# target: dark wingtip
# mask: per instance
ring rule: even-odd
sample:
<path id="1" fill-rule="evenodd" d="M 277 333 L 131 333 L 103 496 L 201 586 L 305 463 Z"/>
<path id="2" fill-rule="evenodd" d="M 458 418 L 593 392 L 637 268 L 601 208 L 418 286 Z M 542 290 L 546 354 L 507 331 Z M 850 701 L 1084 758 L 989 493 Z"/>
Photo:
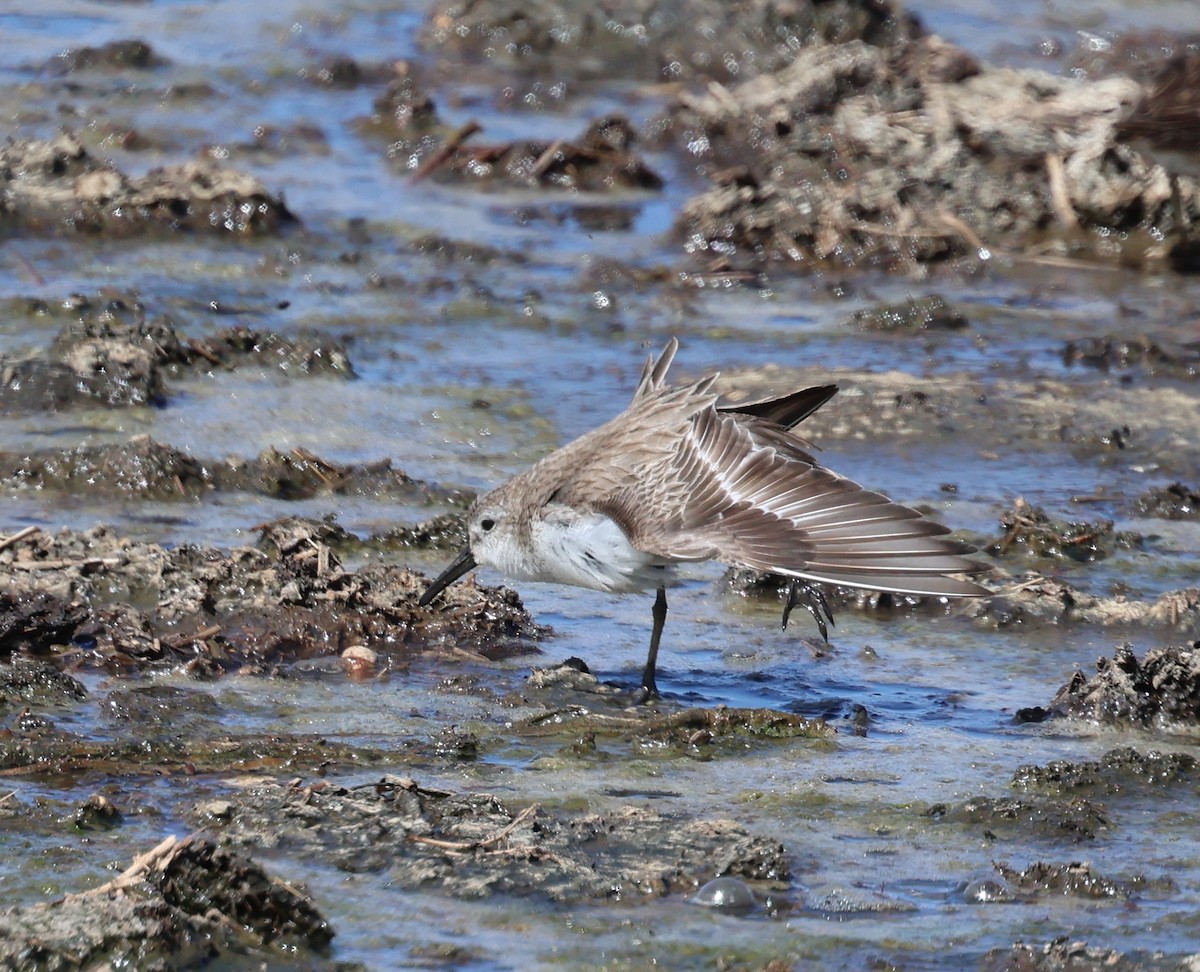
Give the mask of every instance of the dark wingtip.
<path id="1" fill-rule="evenodd" d="M 838 385 L 830 384 L 803 389 L 778 398 L 763 399 L 744 403 L 718 406 L 718 412 L 741 414 L 763 419 L 790 429 L 799 424 L 819 409 L 837 393 Z"/>

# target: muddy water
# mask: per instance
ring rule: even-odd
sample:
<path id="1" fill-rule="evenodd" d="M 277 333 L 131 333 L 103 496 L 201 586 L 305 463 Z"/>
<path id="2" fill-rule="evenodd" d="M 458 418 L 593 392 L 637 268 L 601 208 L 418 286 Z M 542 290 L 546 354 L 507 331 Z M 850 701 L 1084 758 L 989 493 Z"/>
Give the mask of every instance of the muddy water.
<path id="1" fill-rule="evenodd" d="M 14 138 L 48 138 L 64 127 L 129 174 L 208 153 L 279 190 L 304 226 L 279 238 L 11 236 L 2 241 L 0 299 L 13 309 L 81 294 L 139 295 L 147 311 L 196 336 L 233 323 L 294 335 L 317 329 L 344 342 L 358 377 L 302 376 L 266 364 L 171 377 L 165 406 L 38 412 L 0 417 L 0 452 L 64 449 L 145 435 L 198 456 L 251 458 L 267 449 L 307 449 L 336 464 L 390 460 L 415 478 L 473 490 L 497 481 L 624 407 L 647 350 L 678 334 L 686 374 L 720 367 L 751 392 L 781 368 L 963 379 L 997 402 L 1061 383 L 1095 402 L 1124 387 L 1122 377 L 1063 360 L 1066 342 L 1117 334 L 1186 344 L 1200 334 L 1200 284 L 1186 278 L 998 259 L 970 280 L 772 274 L 750 285 L 692 278 L 669 231 L 677 207 L 703 183 L 675 154 L 645 150 L 666 189 L 599 197 L 410 182 L 362 126 L 382 83 L 330 88 L 318 76 L 337 57 L 377 67 L 411 59 L 451 124 L 480 120 L 489 139 L 571 137 L 609 110 L 643 122 L 664 108 L 666 94 L 648 84 L 506 75 L 498 87 L 485 62 L 457 74 L 415 43 L 423 5 L 364 0 L 333 5 L 155 2 L 133 6 L 53 0 L 0 10 L 0 109 Z M 330 959 L 375 968 L 667 968 L 760 967 L 953 969 L 979 966 L 988 950 L 1067 937 L 1130 953 L 1188 955 L 1200 940 L 1200 850 L 1195 777 L 1172 786 L 1101 790 L 1096 827 L 1078 807 L 1043 826 L 1028 805 L 1009 816 L 970 816 L 964 800 L 1037 800 L 1010 784 L 1018 765 L 1095 760 L 1116 747 L 1196 753 L 1192 732 L 1102 728 L 1085 721 L 1016 722 L 1016 711 L 1046 704 L 1071 675 L 1128 640 L 1138 652 L 1188 640 L 1181 628 L 1025 622 L 997 627 L 954 614 L 841 611 L 828 648 L 802 622 L 780 631 L 778 604 L 728 592 L 719 569 L 702 567 L 673 593 L 660 679 L 665 707 L 764 707 L 827 720 L 838 735 L 675 751 L 602 738 L 597 752 L 573 755 L 571 733 L 542 737 L 512 728 L 555 704 L 525 686 L 529 668 L 579 655 L 602 680 L 632 688 L 645 653 L 650 601 L 532 585 L 519 593 L 533 616 L 554 629 L 537 654 L 500 661 L 442 651 L 403 659 L 385 676 L 357 683 L 318 658 L 273 677 L 245 675 L 201 683 L 176 670 L 127 681 L 211 695 L 183 731 L 196 739 L 318 738 L 384 755 L 319 767 L 337 785 L 356 786 L 391 771 L 455 793 L 491 793 L 519 808 L 536 801 L 555 813 L 643 806 L 681 821 L 727 819 L 785 845 L 791 878 L 755 886 L 758 904 L 742 916 L 702 908 L 683 893 L 552 903 L 535 894 L 472 899 L 268 846 L 253 854 L 279 876 L 304 885 L 337 933 Z M 1139 518 L 1124 501 L 1177 479 L 1200 488 L 1200 452 L 1152 433 L 1128 450 L 1085 448 L 1017 427 L 981 429 L 968 423 L 955 432 L 815 438 L 830 466 L 932 511 L 981 545 L 999 539 L 998 517 L 1020 496 L 1062 519 L 1109 519 L 1147 539 L 1098 563 L 1055 562 L 1052 571 L 1081 590 L 1146 599 L 1196 583 L 1200 568 L 1198 523 Z M 117 766 L 65 774 L 10 773 L 0 787 L 35 823 L 0 826 L 0 904 L 32 904 L 100 884 L 164 835 L 194 830 L 198 803 L 235 797 L 257 780 L 317 779 L 317 762 L 240 763 L 163 776 Z M 282 515 L 327 516 L 362 537 L 443 509 L 372 495 L 293 500 L 231 492 L 176 503 L 16 489 L 4 495 L 0 533 L 109 523 L 121 534 L 167 545 L 252 543 L 255 526 Z M 933 1 L 913 6 L 937 30 L 981 56 L 1039 65 L 1049 47 L 1093 44 L 1129 27 L 1200 30 L 1192 3 L 1011 2 L 1003 7 Z M 1087 861 L 1097 873 L 1148 888 L 1098 899 L 1004 890 L 995 861 L 1021 870 L 1037 862 Z M 936 291 L 967 316 L 967 329 L 918 335 L 869 333 L 849 322 L 854 312 Z M 54 727 L 95 741 L 136 738 L 163 730 L 113 718 L 109 694 L 127 680 L 82 673 L 90 700 L 48 712 Z M 144 72 L 59 71 L 63 50 L 139 37 L 170 63 Z M 64 318 L 15 310 L 0 320 L 0 354 L 44 352 Z M 473 758 L 405 749 L 452 726 L 484 741 Z M 75 825 L 76 807 L 100 792 L 122 811 L 121 826 L 96 832 Z M 1195 381 L 1133 373 L 1131 383 L 1195 393 Z M 399 555 L 419 570 L 438 570 L 446 551 Z M 1153 416 L 1115 413 L 1098 435 L 1127 420 L 1136 434 Z M 631 271 L 664 269 L 640 284 Z"/>

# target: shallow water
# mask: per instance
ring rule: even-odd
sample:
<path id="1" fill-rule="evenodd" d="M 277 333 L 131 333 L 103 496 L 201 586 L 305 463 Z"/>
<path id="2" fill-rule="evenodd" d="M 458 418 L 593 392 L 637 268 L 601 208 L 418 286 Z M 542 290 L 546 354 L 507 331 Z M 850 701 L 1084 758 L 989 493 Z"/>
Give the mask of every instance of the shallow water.
<path id="1" fill-rule="evenodd" d="M 380 86 L 326 91 L 308 80 L 315 67 L 341 54 L 367 62 L 430 61 L 413 40 L 424 5 L 368 0 L 335 4 L 45 1 L 35 8 L 0 10 L 0 103 L 13 137 L 45 137 L 65 125 L 130 173 L 213 150 L 282 191 L 306 227 L 280 240 L 5 238 L 0 299 L 137 291 L 152 315 L 168 314 L 194 335 L 234 322 L 291 333 L 317 327 L 346 341 L 358 379 L 302 378 L 249 368 L 171 381 L 168 407 L 0 418 L 0 450 L 58 448 L 143 435 L 213 459 L 302 446 L 336 463 L 391 459 L 413 477 L 472 488 L 493 484 L 624 407 L 648 350 L 679 334 L 682 374 L 774 364 L 975 375 L 983 391 L 1010 377 L 1103 381 L 1061 360 L 1065 340 L 1131 331 L 1179 341 L 1196 339 L 1200 284 L 1180 278 L 1005 263 L 972 280 L 771 277 L 763 288 L 608 284 L 603 261 L 675 267 L 681 252 L 667 233 L 677 207 L 702 181 L 663 154 L 647 153 L 669 188 L 618 200 L 636 214 L 628 231 L 590 230 L 576 208 L 593 200 L 409 184 L 356 129 Z M 672 898 L 560 907 L 525 900 L 459 901 L 390 886 L 385 875 L 355 875 L 264 854 L 274 873 L 305 883 L 338 932 L 333 956 L 375 968 L 427 967 L 413 951 L 439 942 L 466 950 L 457 969 L 711 967 L 719 954 L 761 963 L 779 955 L 822 970 L 894 962 L 908 970 L 974 967 L 989 948 L 1070 935 L 1096 945 L 1184 953 L 1200 939 L 1200 833 L 1189 788 L 1121 797 L 1105 834 L 1083 846 L 988 837 L 966 826 L 931 823 L 921 811 L 977 795 L 1004 796 L 1018 764 L 1098 757 L 1115 746 L 1196 750 L 1189 738 L 1109 731 L 1081 724 L 1015 725 L 1016 709 L 1046 704 L 1060 684 L 1126 639 L 1139 651 L 1177 638 L 1170 631 L 1038 626 L 990 631 L 960 617 L 904 618 L 841 612 L 828 650 L 801 617 L 781 632 L 777 607 L 724 592 L 717 568 L 702 568 L 673 592 L 659 683 L 672 705 L 765 706 L 826 718 L 841 731 L 834 742 L 787 741 L 704 762 L 643 758 L 543 769 L 544 749 L 520 737 L 467 765 L 404 767 L 427 785 L 497 793 L 506 799 L 599 807 L 641 800 L 681 817 L 728 817 L 787 843 L 795 872 L 777 916 L 730 917 Z M 383 681 L 233 678 L 212 686 L 230 734 L 305 733 L 383 747 L 451 725 L 501 727 L 522 713 L 445 687 L 445 675 L 460 671 L 516 691 L 529 667 L 579 654 L 600 677 L 633 686 L 644 658 L 651 599 L 529 585 L 520 595 L 537 618 L 554 627 L 541 656 L 488 664 L 420 657 Z M 827 464 L 911 503 L 929 503 L 948 524 L 994 539 L 998 514 L 1020 495 L 1062 517 L 1082 514 L 1070 497 L 1099 490 L 1132 497 L 1165 477 L 1143 463 L 1083 458 L 1043 446 L 997 455 L 953 441 L 820 442 Z M 167 832 L 186 833 L 185 813 L 198 798 L 244 783 L 233 773 L 205 778 L 8 780 L 0 791 L 63 804 L 63 816 L 98 789 L 126 807 L 123 827 L 101 835 L 0 829 L 0 901 L 29 903 L 97 884 Z M 25 493 L 5 497 L 2 531 L 111 523 L 122 533 L 168 544 L 248 544 L 255 525 L 284 514 L 337 515 L 345 528 L 364 535 L 437 512 L 374 497 L 291 501 L 227 494 L 191 503 L 137 503 Z M 1021 66 L 1045 62 L 1039 45 L 1100 42 L 1127 27 L 1200 30 L 1192 0 L 969 3 L 929 0 L 912 7 L 952 41 Z M 449 120 L 482 120 L 489 138 L 572 136 L 604 110 L 651 118 L 666 97 L 644 87 L 592 81 L 541 111 L 498 110 L 493 86 L 473 76 L 433 91 Z M 963 895 L 967 881 L 995 877 L 991 862 L 1082 859 L 1106 874 L 1173 877 L 1176 891 L 1126 902 L 1065 899 L 979 905 Z M 1098 593 L 1118 579 L 1147 597 L 1194 581 L 1200 566 L 1200 535 L 1190 526 L 1137 520 L 1118 526 L 1162 535 L 1147 550 L 1061 570 L 1075 584 Z M 74 92 L 43 65 L 65 48 L 138 36 L 175 63 L 126 88 L 99 74 Z M 855 310 L 934 291 L 961 306 L 971 328 L 927 338 L 863 334 L 845 323 Z M 256 126 L 303 123 L 319 128 L 318 148 L 262 154 L 248 147 Z M 46 347 L 63 320 L 0 323 L 0 353 L 28 353 Z M 497 249 L 497 259 L 459 262 L 415 251 L 410 241 L 432 232 Z M 63 728 L 107 738 L 121 733 L 91 704 L 58 720 Z M 835 888 L 897 910 L 836 913 L 819 904 Z M 167 97 L 166 85 L 207 79 L 215 95 L 194 101 Z M 1169 476 L 1197 485 L 1200 459 L 1173 456 Z M 129 152 L 112 133 L 135 127 L 157 148 Z M 849 730 L 857 705 L 871 716 L 865 738 Z M 369 244 L 352 243 L 348 220 L 364 220 Z M 413 565 L 436 571 L 445 555 L 411 555 Z M 375 768 L 338 773 L 344 783 L 377 778 Z"/>

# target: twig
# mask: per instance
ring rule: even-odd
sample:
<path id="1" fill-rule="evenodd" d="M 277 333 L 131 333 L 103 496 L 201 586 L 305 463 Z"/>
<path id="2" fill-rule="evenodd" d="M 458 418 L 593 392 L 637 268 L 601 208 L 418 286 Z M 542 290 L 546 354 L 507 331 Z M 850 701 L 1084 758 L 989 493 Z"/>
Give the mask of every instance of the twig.
<path id="1" fill-rule="evenodd" d="M 743 108 L 726 87 L 713 79 L 705 88 L 721 105 L 730 115 L 738 115 L 743 112 Z"/>
<path id="2" fill-rule="evenodd" d="M 1062 157 L 1056 153 L 1048 153 L 1045 158 L 1045 163 L 1049 182 L 1051 205 L 1059 222 L 1067 229 L 1074 229 L 1078 227 L 1078 219 L 1071 202 L 1067 188 L 1064 167 Z"/>
<path id="3" fill-rule="evenodd" d="M 165 640 L 169 647 L 174 649 L 178 649 L 185 645 L 199 641 L 203 641 L 218 634 L 222 630 L 221 626 L 215 624 L 198 631 L 191 635 L 185 636 L 181 635 L 172 637 Z"/>
<path id="4" fill-rule="evenodd" d="M 555 158 L 567 143 L 561 139 L 556 139 L 541 154 L 531 169 L 531 176 L 536 180 L 540 180 L 554 163 Z"/>
<path id="5" fill-rule="evenodd" d="M 519 813 L 507 826 L 491 836 L 481 840 L 466 842 L 456 842 L 414 835 L 409 835 L 408 840 L 458 853 L 470 853 L 476 850 L 487 849 L 504 840 L 539 810 L 541 805 L 535 803 Z"/>
<path id="6" fill-rule="evenodd" d="M 302 447 L 292 448 L 291 455 L 298 460 L 307 464 L 323 483 L 331 490 L 339 489 L 350 477 L 350 473 L 346 467 L 341 467 L 322 458 L 309 450 Z"/>
<path id="7" fill-rule="evenodd" d="M 191 340 L 186 343 L 186 347 L 191 351 L 200 357 L 204 358 L 212 364 L 218 366 L 222 366 L 226 363 L 220 357 L 210 350 L 194 340 Z"/>
<path id="8" fill-rule="evenodd" d="M 39 533 L 41 528 L 37 526 L 29 526 L 6 538 L 0 539 L 0 551 L 14 545 L 24 539 L 35 534 Z"/>
<path id="9" fill-rule="evenodd" d="M 874 223 L 863 220 L 852 220 L 847 222 L 847 226 L 852 229 L 878 236 L 891 238 L 942 239 L 952 235 L 960 235 L 957 229 L 953 232 L 941 229 L 916 227 L 907 229 L 902 229 Z"/>
<path id="10" fill-rule="evenodd" d="M 1003 587 L 995 593 L 1006 595 L 1014 594 L 1019 592 L 1037 587 L 1046 583 L 1047 578 L 1039 576 L 1035 578 Z"/>
<path id="11" fill-rule="evenodd" d="M 465 853 L 474 849 L 476 845 L 472 843 L 450 841 L 416 835 L 408 835 L 409 841 L 447 850 L 461 853 Z"/>
<path id="12" fill-rule="evenodd" d="M 478 843 L 479 848 L 489 847 L 505 839 L 522 824 L 535 815 L 541 806 L 535 803 L 524 809 L 504 828 L 496 834 Z"/>
<path id="13" fill-rule="evenodd" d="M 16 258 L 22 265 L 27 272 L 39 286 L 45 286 L 46 280 L 26 257 L 19 253 L 15 253 Z"/>
<path id="14" fill-rule="evenodd" d="M 132 864 L 116 878 L 102 885 L 87 891 L 66 895 L 63 900 L 79 900 L 106 894 L 136 884 L 152 865 L 161 866 L 162 862 L 168 859 L 187 842 L 170 835 L 154 848 L 135 858 Z"/>
<path id="15" fill-rule="evenodd" d="M 443 145 L 420 165 L 413 174 L 410 181 L 414 183 L 423 180 L 446 163 L 451 156 L 459 149 L 466 140 L 481 130 L 481 126 L 477 122 L 471 121 L 461 127 L 451 134 Z"/>
<path id="16" fill-rule="evenodd" d="M 520 845 L 507 848 L 502 848 L 486 851 L 484 855 L 489 857 L 512 856 L 529 856 L 563 865 L 570 863 L 558 854 L 535 845 Z"/>
<path id="17" fill-rule="evenodd" d="M 316 467 L 316 471 L 320 474 L 322 470 L 334 473 L 341 474 L 342 470 L 334 464 L 326 460 L 304 447 L 293 447 L 292 454 L 298 459 Z"/>
<path id="18" fill-rule="evenodd" d="M 1110 272 L 1111 265 L 1098 261 L 1089 261 L 1050 254 L 1025 252 L 1008 254 L 1014 262 L 1027 263 L 1032 265 L 1074 270 Z"/>
<path id="19" fill-rule="evenodd" d="M 989 249 L 975 231 L 962 219 L 952 212 L 944 209 L 939 211 L 938 216 L 948 228 L 967 241 L 970 246 L 977 252 Z"/>
<path id="20" fill-rule="evenodd" d="M 30 571 L 62 569 L 75 566 L 79 567 L 104 566 L 118 566 L 124 561 L 118 557 L 93 557 L 80 560 L 63 559 L 31 562 L 18 561 L 8 565 L 13 569 Z"/>

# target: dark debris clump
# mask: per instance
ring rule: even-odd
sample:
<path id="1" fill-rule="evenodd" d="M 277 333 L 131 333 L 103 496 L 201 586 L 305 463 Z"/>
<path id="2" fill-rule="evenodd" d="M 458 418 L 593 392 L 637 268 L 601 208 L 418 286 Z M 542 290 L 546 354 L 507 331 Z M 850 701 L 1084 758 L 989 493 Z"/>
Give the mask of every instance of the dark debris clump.
<path id="1" fill-rule="evenodd" d="M 0 356 L 0 415 L 56 412 L 78 407 L 166 406 L 171 400 L 167 377 L 184 377 L 205 370 L 260 366 L 292 376 L 331 375 L 347 378 L 356 377 L 347 352 L 341 341 L 317 331 L 290 337 L 275 332 L 235 325 L 198 338 L 188 338 L 170 319 L 146 318 L 145 308 L 136 297 L 116 294 L 95 300 L 77 295 L 56 304 L 33 300 L 11 310 L 17 317 L 70 316 L 51 344 L 50 354 L 20 357 Z"/>
<path id="2" fill-rule="evenodd" d="M 131 69 L 142 71 L 161 67 L 170 63 L 166 58 L 156 52 L 150 44 L 140 39 L 130 39 L 113 41 L 97 46 L 86 46 L 65 50 L 46 64 L 47 69 L 56 74 L 64 74 L 82 70 L 122 71 Z"/>
<path id="3" fill-rule="evenodd" d="M 1078 365 L 1095 368 L 1106 372 L 1138 370 L 1150 375 L 1163 375 L 1174 378 L 1194 378 L 1200 375 L 1200 343 L 1176 343 L 1154 340 L 1145 336 L 1130 338 L 1108 336 L 1075 339 L 1064 344 L 1062 355 L 1064 363 L 1069 366 Z"/>
<path id="4" fill-rule="evenodd" d="M 1170 520 L 1193 520 L 1200 519 L 1200 491 L 1181 482 L 1176 482 L 1167 486 L 1154 488 L 1139 496 L 1133 503 L 1134 514 Z"/>
<path id="5" fill-rule="evenodd" d="M 60 671 L 53 665 L 24 658 L 16 664 L 0 665 L 0 711 L 4 706 L 27 705 L 69 705 L 84 700 L 88 694 L 83 684 L 69 674 Z M 6 620 L 0 611 L 0 627 Z"/>
<path id="6" fill-rule="evenodd" d="M 262 784 L 232 798 L 217 822 L 224 841 L 232 845 L 280 848 L 350 871 L 386 871 L 391 885 L 473 898 L 509 893 L 563 902 L 685 893 L 716 877 L 731 876 L 751 881 L 785 881 L 789 876 L 788 857 L 780 843 L 751 835 L 730 819 L 680 820 L 646 807 L 627 806 L 599 813 L 554 813 L 535 803 L 518 810 L 487 794 L 457 794 L 425 787 L 408 778 L 386 777 L 376 783 L 350 788 L 322 783 L 312 786 Z"/>
<path id="7" fill-rule="evenodd" d="M 1110 826 L 1107 813 L 1103 807 L 1085 799 L 1063 800 L 1030 800 L 1008 797 L 997 798 L 981 796 L 953 805 L 937 804 L 925 811 L 925 816 L 935 821 L 955 824 L 979 831 L 986 839 L 1024 841 L 1031 838 L 1046 839 L 1075 843 L 1093 840 Z"/>
<path id="8" fill-rule="evenodd" d="M 895 44 L 924 33 L 918 21 L 890 0 L 799 0 L 784 5 L 770 0 L 751 0 L 733 5 L 717 0 L 694 0 L 685 5 L 663 4 L 654 0 L 611 0 L 599 17 L 591 7 L 558 0 L 492 0 L 488 3 L 441 0 L 432 7 L 422 38 L 443 57 L 488 57 L 489 64 L 529 70 L 552 70 L 555 75 L 591 77 L 597 73 L 647 81 L 737 81 L 786 65 L 804 45 L 822 41 L 841 44 L 854 38 L 881 45 Z"/>
<path id="9" fill-rule="evenodd" d="M 685 203 L 676 226 L 687 251 L 736 271 L 776 262 L 811 271 L 829 266 L 874 267 L 911 273 L 914 266 L 946 261 L 977 267 L 999 250 L 1033 254 L 1055 253 L 1145 264 L 1169 259 L 1162 237 L 1195 220 L 1200 207 L 1200 184 L 1180 178 L 1176 206 L 1168 174 L 1114 132 L 1113 119 L 1125 114 L 1142 89 L 1133 79 L 1110 77 L 1100 82 L 983 64 L 939 37 L 921 36 L 882 48 L 858 41 L 802 46 L 786 65 L 733 86 L 682 90 L 671 118 L 672 132 L 687 151 L 711 162 L 712 188 Z"/>
<path id="10" fill-rule="evenodd" d="M 1007 949 L 995 948 L 988 952 L 980 967 L 981 972 L 1178 972 L 1185 967 L 1180 958 L 1160 953 L 1123 953 L 1114 948 L 1090 945 L 1086 942 L 1064 936 L 1044 944 L 1018 943 Z"/>
<path id="11" fill-rule="evenodd" d="M 367 463 L 337 464 L 299 446 L 285 452 L 269 448 L 255 458 L 229 457 L 220 459 L 196 456 L 157 441 L 146 435 L 135 436 L 121 443 L 85 444 L 64 450 L 0 452 L 0 486 L 13 490 L 56 491 L 163 501 L 191 501 L 212 492 L 245 492 L 291 501 L 325 495 L 349 495 L 404 498 L 418 503 L 466 501 L 460 492 L 413 479 L 386 459 Z M 410 529 L 414 539 L 421 535 L 421 527 Z M 439 526 L 431 522 L 427 529 L 437 531 Z M 399 546 L 421 546 L 415 542 Z"/>
<path id="12" fill-rule="evenodd" d="M 988 553 L 998 557 L 1006 556 L 1015 549 L 1040 558 L 1064 559 L 1082 562 L 1091 562 L 1107 558 L 1117 549 L 1138 549 L 1143 539 L 1137 533 L 1115 530 L 1112 521 L 1084 522 L 1070 522 L 1054 519 L 1043 510 L 1018 498 L 1011 509 L 1003 513 L 1000 523 L 1004 535 L 986 548 Z"/>
<path id="13" fill-rule="evenodd" d="M 257 863 L 205 839 L 168 840 L 134 860 L 132 866 L 108 884 L 52 902 L 0 910 L 0 966 L 13 969 L 55 969 L 64 972 L 123 967 L 164 971 L 213 964 L 246 967 L 273 965 L 285 955 L 306 954 L 308 968 L 333 968 L 323 957 L 333 936 L 331 928 L 309 899 L 266 873 Z"/>
<path id="14" fill-rule="evenodd" d="M 1167 890 L 1174 885 L 1167 879 L 1152 881 L 1140 874 L 1124 879 L 1111 877 L 1097 872 L 1088 863 L 1074 862 L 1065 864 L 1038 861 L 1021 870 L 1002 862 L 996 862 L 994 866 L 1013 890 L 1024 896 L 1062 896 L 1087 899 L 1127 899 L 1146 889 Z"/>
<path id="15" fill-rule="evenodd" d="M 850 318 L 851 324 L 865 331 L 892 333 L 910 333 L 963 330 L 969 327 L 968 319 L 959 309 L 940 295 L 932 294 L 923 297 L 907 299 L 896 303 L 882 304 L 856 312 Z"/>
<path id="16" fill-rule="evenodd" d="M 1103 724 L 1148 727 L 1194 727 L 1200 724 L 1200 641 L 1188 645 L 1151 649 L 1139 660 L 1128 643 L 1119 647 L 1112 658 L 1102 657 L 1096 663 L 1096 674 L 1090 677 L 1078 670 L 1058 692 L 1049 706 L 1056 715 L 1090 719 Z"/>
<path id="17" fill-rule="evenodd" d="M 385 548 L 445 550 L 456 550 L 466 545 L 468 539 L 465 518 L 461 513 L 446 513 L 412 526 L 402 526 L 391 529 L 373 539 L 373 544 Z"/>
<path id="18" fill-rule="evenodd" d="M 132 177 L 93 157 L 78 139 L 67 133 L 50 140 L 12 142 L 0 148 L 0 193 L 4 198 L 8 225 L 24 234 L 58 234 L 64 231 L 111 236 L 141 235 L 151 231 L 216 233 L 254 236 L 276 233 L 298 221 L 279 196 L 272 194 L 257 178 L 203 159 L 152 170 L 143 176 Z"/>
<path id="19" fill-rule="evenodd" d="M 1013 785 L 1022 789 L 1033 788 L 1055 792 L 1084 789 L 1097 791 L 1111 795 L 1125 792 L 1140 793 L 1150 786 L 1163 787 L 1200 780 L 1200 768 L 1196 758 L 1187 753 L 1150 751 L 1144 752 L 1128 747 L 1108 751 L 1099 761 L 1054 760 L 1044 765 L 1023 764 L 1014 772 Z"/>
<path id="20" fill-rule="evenodd" d="M 265 671 L 304 659 L 338 654 L 352 645 L 389 652 L 409 652 L 444 643 L 481 650 L 494 657 L 529 650 L 543 632 L 510 589 L 455 584 L 432 607 L 417 607 L 428 580 L 400 566 L 370 565 L 353 572 L 345 569 L 327 541 L 329 524 L 290 518 L 260 527 L 261 545 L 224 551 L 189 544 L 170 549 L 119 537 L 102 527 L 83 532 L 66 530 L 54 535 L 33 531 L 0 553 L 0 647 L 79 666 L 116 672 L 185 664 L 209 678 L 231 670 Z"/>

